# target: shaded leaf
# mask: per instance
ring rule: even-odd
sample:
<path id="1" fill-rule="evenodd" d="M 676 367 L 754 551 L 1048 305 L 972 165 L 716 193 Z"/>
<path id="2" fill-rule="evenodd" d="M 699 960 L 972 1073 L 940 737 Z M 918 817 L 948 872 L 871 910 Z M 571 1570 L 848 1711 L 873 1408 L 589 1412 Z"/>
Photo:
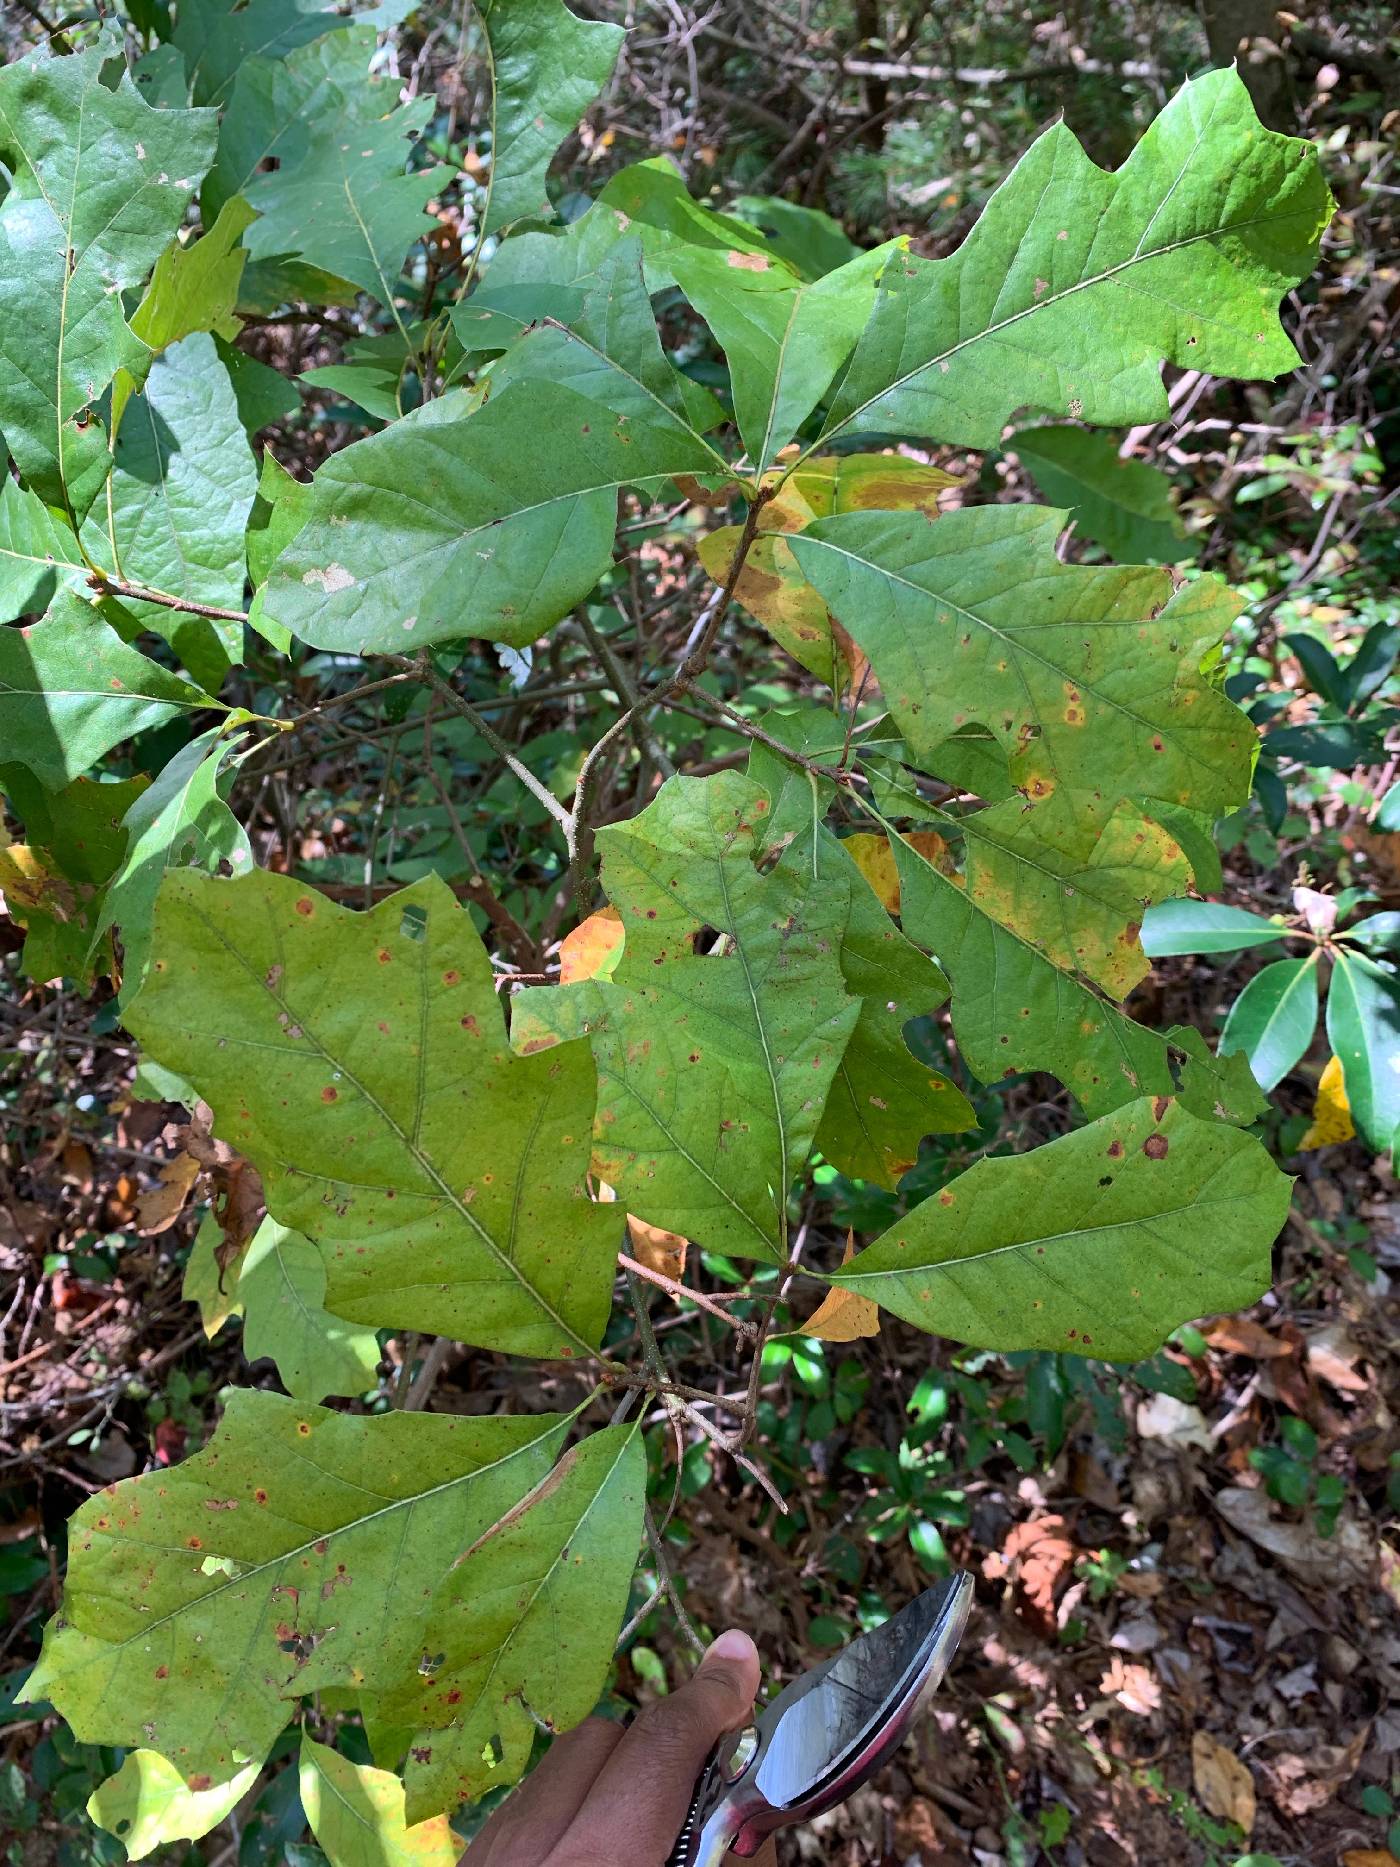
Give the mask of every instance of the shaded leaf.
<path id="1" fill-rule="evenodd" d="M 464 1550 L 439 1586 L 430 1615 L 436 1663 L 429 1673 L 410 1673 L 381 1703 L 382 1716 L 417 1733 L 406 1769 L 409 1815 L 452 1806 L 520 1776 L 529 1758 L 539 1717 L 558 1730 L 570 1729 L 592 1711 L 605 1686 L 641 1537 L 646 1465 L 641 1435 L 629 1426 L 593 1432 L 569 1450 L 530 1493 Z"/>
<path id="2" fill-rule="evenodd" d="M 989 201 L 967 240 L 946 260 L 899 259 L 886 270 L 877 304 L 833 407 L 828 432 L 897 432 L 979 447 L 995 446 L 1006 420 L 1026 406 L 1109 426 L 1161 420 L 1167 414 L 1161 360 L 1238 379 L 1270 378 L 1295 366 L 1298 354 L 1278 323 L 1277 305 L 1290 288 L 1310 272 L 1332 205 L 1314 148 L 1260 127 L 1243 82 L 1234 69 L 1209 72 L 1178 90 L 1114 175 L 1097 168 L 1062 122 L 1040 136 Z"/>
<path id="3" fill-rule="evenodd" d="M 46 609 L 60 588 L 72 587 L 85 573 L 76 537 L 66 519 L 6 473 L 0 483 L 0 621 L 9 622 L 18 616 Z"/>
<path id="4" fill-rule="evenodd" d="M 1307 956 L 1282 960 L 1267 966 L 1250 981 L 1232 1007 L 1221 1034 L 1220 1047 L 1222 1054 L 1240 1051 L 1247 1055 L 1256 1081 L 1268 1092 L 1297 1065 L 1311 1043 L 1318 1012 L 1318 971 L 1316 952 Z"/>
<path id="5" fill-rule="evenodd" d="M 273 568 L 263 601 L 266 615 L 312 645 L 352 652 L 403 652 L 449 638 L 476 635 L 518 646 L 528 645 L 579 601 L 611 564 L 618 492 L 623 485 L 652 486 L 673 473 L 706 470 L 711 456 L 691 437 L 610 418 L 597 404 L 565 388 L 536 381 L 515 386 L 466 419 L 430 425 L 408 419 L 335 455 L 316 475 L 311 516 Z"/>
<path id="6" fill-rule="evenodd" d="M 219 1781 L 249 1758 L 261 1759 L 292 1714 L 295 1698 L 342 1684 L 373 1696 L 416 1667 L 430 1632 L 430 1604 L 458 1552 L 468 1547 L 545 1476 L 567 1422 L 563 1416 L 473 1418 L 405 1412 L 354 1418 L 264 1392 L 233 1390 L 212 1442 L 182 1464 L 113 1486 L 84 1503 L 70 1523 L 70 1564 L 61 1614 L 49 1623 L 39 1663 L 25 1685 L 28 1702 L 49 1698 L 81 1741 L 151 1746 L 177 1765 L 191 1787 L 202 1774 Z"/>
<path id="7" fill-rule="evenodd" d="M 44 620 L 27 628 L 0 629 L 0 739 L 7 758 L 31 771 L 47 787 L 57 790 L 87 770 L 119 741 L 184 714 L 204 709 L 226 711 L 219 702 L 126 644 L 105 618 L 102 607 L 71 593 L 60 593 Z"/>
<path id="8" fill-rule="evenodd" d="M 212 111 L 150 108 L 125 72 L 111 90 L 100 79 L 109 51 L 103 46 L 64 57 L 26 57 L 0 71 L 0 148 L 12 180 L 0 208 L 0 428 L 30 489 L 80 520 L 109 470 L 106 435 L 93 407 L 120 368 L 140 372 L 149 353 L 123 317 L 120 293 L 138 287 L 183 220 L 187 202 L 214 153 L 215 119 Z"/>
<path id="9" fill-rule="evenodd" d="M 486 952 L 467 915 L 438 877 L 428 877 L 361 914 L 336 906 L 290 878 L 256 871 L 230 883 L 183 872 L 168 878 L 156 908 L 153 964 L 126 1021 L 153 1057 L 187 1077 L 216 1112 L 216 1129 L 259 1169 L 270 1214 L 318 1243 L 327 1269 L 326 1307 L 339 1317 L 376 1326 L 420 1327 L 512 1353 L 572 1356 L 595 1348 L 607 1314 L 614 1266 L 614 1221 L 584 1195 L 595 1084 L 592 1059 L 582 1044 L 530 1059 L 511 1054 Z"/>
<path id="10" fill-rule="evenodd" d="M 1144 1098 L 1021 1157 L 985 1159 L 910 1212 L 830 1280 L 925 1328 L 975 1346 L 1066 1350 L 1116 1360 L 1132 1360 L 1154 1352 L 1173 1327 L 1209 1311 L 1239 1308 L 1255 1300 L 1271 1281 L 1270 1249 L 1288 1211 L 1291 1182 L 1277 1170 L 1259 1141 L 1235 1129 L 1199 1120 L 1165 1098 Z"/>
<path id="11" fill-rule="evenodd" d="M 860 249 L 849 239 L 838 221 L 825 212 L 775 196 L 742 195 L 731 202 L 729 211 L 766 235 L 770 249 L 805 278 L 814 279 L 832 271 L 856 257 Z"/>
<path id="12" fill-rule="evenodd" d="M 574 129 L 611 74 L 625 33 L 621 26 L 579 18 L 557 0 L 483 0 L 476 11 L 489 43 L 492 74 L 491 165 L 484 228 L 488 232 L 516 219 L 550 214 L 545 183 L 547 170 L 557 148 Z"/>
<path id="13" fill-rule="evenodd" d="M 1194 554 L 1174 505 L 1171 480 L 1163 471 L 1145 462 L 1121 458 L 1115 437 L 1071 426 L 1045 426 L 1019 430 L 1009 444 L 1030 471 L 1047 503 L 1071 509 L 1080 531 L 1121 563 L 1174 562 Z"/>
<path id="14" fill-rule="evenodd" d="M 1334 1054 L 1340 1059 L 1348 1104 L 1357 1132 L 1377 1154 L 1393 1147 L 1400 1124 L 1400 979 L 1391 967 L 1339 948 L 1334 951 L 1334 964 L 1327 1002 L 1327 1032 Z"/>
<path id="15" fill-rule="evenodd" d="M 237 1300 L 244 1316 L 243 1349 L 249 1361 L 265 1356 L 275 1361 L 283 1385 L 295 1399 L 318 1402 L 330 1395 L 358 1396 L 373 1387 L 380 1354 L 375 1329 L 333 1317 L 324 1307 L 326 1272 L 320 1251 L 310 1240 L 267 1217 L 250 1243 L 237 1274 Z"/>

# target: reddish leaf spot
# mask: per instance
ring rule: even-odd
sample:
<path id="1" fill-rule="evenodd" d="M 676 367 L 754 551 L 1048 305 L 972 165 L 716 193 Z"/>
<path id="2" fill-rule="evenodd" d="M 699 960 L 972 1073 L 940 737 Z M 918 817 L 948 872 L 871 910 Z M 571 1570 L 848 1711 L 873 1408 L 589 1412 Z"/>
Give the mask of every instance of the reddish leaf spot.
<path id="1" fill-rule="evenodd" d="M 1107 1153 L 1110 1158 L 1121 1158 L 1124 1153 L 1124 1145 L 1121 1139 L 1116 1139 L 1108 1146 Z"/>
<path id="2" fill-rule="evenodd" d="M 296 912 L 304 917 L 311 917 L 314 912 L 314 904 L 311 898 L 305 896 L 298 899 L 295 905 Z"/>
<path id="3" fill-rule="evenodd" d="M 325 1103 L 332 1103 L 338 1100 L 338 1090 L 332 1085 L 326 1085 L 321 1092 L 321 1100 Z"/>
<path id="4" fill-rule="evenodd" d="M 1158 1160 L 1165 1158 L 1169 1150 L 1169 1142 L 1166 1136 L 1158 1132 L 1150 1135 L 1145 1139 L 1142 1145 L 1142 1151 L 1149 1159 Z"/>

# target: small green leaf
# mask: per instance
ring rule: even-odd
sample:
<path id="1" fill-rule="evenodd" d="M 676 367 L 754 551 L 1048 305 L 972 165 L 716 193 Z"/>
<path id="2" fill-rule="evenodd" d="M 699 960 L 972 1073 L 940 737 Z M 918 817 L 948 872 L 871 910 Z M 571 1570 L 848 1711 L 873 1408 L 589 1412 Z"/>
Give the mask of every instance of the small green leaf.
<path id="1" fill-rule="evenodd" d="M 438 1813 L 409 1827 L 405 1818 L 405 1788 L 398 1775 L 354 1762 L 302 1733 L 298 1774 L 301 1802 L 314 1835 L 334 1867 L 455 1867 L 462 1850 L 445 1814 Z"/>
<path id="2" fill-rule="evenodd" d="M 1298 1063 L 1310 1045 L 1317 1020 L 1318 1002 L 1318 973 L 1316 951 L 1308 956 L 1281 960 L 1266 967 L 1251 980 L 1232 1007 L 1219 1040 L 1221 1054 L 1243 1051 L 1261 1088 L 1270 1092 Z"/>
<path id="3" fill-rule="evenodd" d="M 1270 1248 L 1287 1215 L 1291 1185 L 1256 1139 L 1218 1123 L 1200 1121 L 1172 1102 L 1146 1097 L 1023 1156 L 984 1160 L 920 1205 L 829 1279 L 932 1331 L 975 1346 L 1072 1351 L 1119 1361 L 1153 1354 L 1176 1324 L 1215 1311 L 1236 1309 L 1254 1301 L 1271 1281 Z"/>
<path id="4" fill-rule="evenodd" d="M 1044 426 L 1020 430 L 1008 444 L 1029 469 L 1046 501 L 1072 510 L 1080 531 L 1120 563 L 1174 562 L 1194 554 L 1172 499 L 1172 483 L 1165 473 L 1145 462 L 1120 458 L 1117 438 L 1070 426 Z"/>
<path id="5" fill-rule="evenodd" d="M 1143 917 L 1142 940 L 1145 952 L 1153 958 L 1185 954 L 1212 954 L 1238 951 L 1278 941 L 1283 930 L 1279 925 L 1249 911 L 1224 904 L 1185 898 L 1156 903 Z"/>
<path id="6" fill-rule="evenodd" d="M 481 0 L 476 12 L 488 40 L 492 78 L 491 125 L 491 166 L 484 229 L 488 233 L 509 222 L 531 216 L 547 217 L 551 211 L 545 184 L 548 167 L 558 147 L 574 130 L 610 76 L 625 34 L 622 26 L 579 18 L 557 0 Z"/>
<path id="7" fill-rule="evenodd" d="M 250 1361 L 266 1355 L 275 1361 L 284 1387 L 297 1400 L 320 1402 L 329 1395 L 358 1396 L 373 1387 L 380 1354 L 375 1330 L 334 1317 L 324 1307 L 326 1272 L 320 1251 L 310 1240 L 266 1217 L 250 1243 L 237 1276 L 237 1299 L 244 1316 L 243 1351 Z"/>
<path id="8" fill-rule="evenodd" d="M 705 472 L 713 462 L 708 448 L 681 430 L 665 431 L 611 416 L 596 403 L 556 384 L 520 383 L 468 418 L 435 425 L 409 418 L 337 454 L 318 471 L 308 523 L 274 566 L 263 598 L 266 616 L 314 646 L 352 652 L 406 652 L 446 639 L 474 635 L 520 647 L 529 644 L 581 600 L 611 564 L 618 492 L 625 484 L 651 488 L 674 473 Z"/>
<path id="9" fill-rule="evenodd" d="M 216 728 L 188 742 L 130 806 L 122 822 L 127 839 L 124 857 L 110 880 L 97 926 L 98 936 L 115 926 L 120 932 L 123 946 L 126 1001 L 133 997 L 143 979 L 151 946 L 153 912 L 158 892 L 168 871 L 189 869 L 217 871 L 225 865 L 233 872 L 251 869 L 252 855 L 246 832 L 226 804 L 219 788 L 221 767 L 233 744 Z"/>
<path id="10" fill-rule="evenodd" d="M 405 1772 L 411 1816 L 477 1799 L 489 1788 L 515 1781 L 528 1761 L 538 1719 L 565 1731 L 591 1713 L 605 1687 L 643 1529 L 646 1462 L 641 1435 L 629 1426 L 594 1431 L 564 1455 L 534 1489 L 460 1554 L 435 1595 L 429 1618 L 436 1663 L 429 1674 L 411 1673 L 382 1702 L 382 1715 L 416 1733 Z"/>
<path id="11" fill-rule="evenodd" d="M 1400 1123 L 1400 981 L 1392 965 L 1337 949 L 1327 1003 L 1327 1030 L 1333 1051 L 1341 1061 L 1346 1094 L 1354 1125 L 1367 1144 L 1380 1154 L 1393 1146 Z"/>
<path id="12" fill-rule="evenodd" d="M 155 1748 L 177 1762 L 188 1783 L 200 1773 L 222 1781 L 248 1758 L 262 1759 L 293 1712 L 293 1700 L 335 1685 L 377 1695 L 417 1667 L 431 1639 L 431 1598 L 462 1552 L 543 1479 L 568 1421 L 562 1416 L 476 1418 L 403 1412 L 356 1418 L 260 1391 L 233 1390 L 213 1441 L 182 1464 L 118 1484 L 84 1503 L 70 1524 L 70 1561 L 62 1613 L 49 1623 L 39 1663 L 25 1684 L 25 1702 L 50 1699 L 81 1741 Z"/>
<path id="13" fill-rule="evenodd" d="M 487 954 L 466 913 L 440 879 L 432 876 L 360 913 L 338 907 L 289 877 L 256 871 L 230 882 L 184 872 L 167 877 L 156 909 L 152 963 L 126 1021 L 153 1057 L 186 1077 L 215 1109 L 215 1129 L 260 1169 L 269 1213 L 318 1242 L 327 1268 L 326 1308 L 366 1326 L 422 1328 L 511 1353 L 565 1357 L 593 1352 L 607 1316 L 615 1264 L 616 1215 L 588 1201 L 584 1186 L 593 1113 L 594 1069 L 584 1044 L 525 1059 L 510 1053 Z"/>
<path id="14" fill-rule="evenodd" d="M 220 703 L 127 645 L 105 619 L 102 606 L 61 591 L 44 620 L 28 629 L 0 629 L 0 740 L 7 758 L 28 768 L 50 789 L 59 789 L 85 772 L 119 741 L 181 715 L 203 709 L 225 710 Z"/>
<path id="15" fill-rule="evenodd" d="M 106 434 L 94 406 L 119 369 L 141 372 L 149 352 L 123 316 L 121 293 L 139 287 L 184 218 L 186 204 L 212 158 L 216 125 L 214 112 L 150 108 L 124 71 L 113 89 L 101 82 L 110 48 L 102 46 L 63 57 L 31 55 L 0 70 L 0 150 L 11 181 L 0 208 L 0 428 L 31 490 L 80 521 L 109 471 Z"/>
<path id="16" fill-rule="evenodd" d="M 1356 941 L 1373 950 L 1385 951 L 1400 949 L 1400 912 L 1386 912 L 1372 915 L 1355 922 L 1343 930 L 1342 938 Z"/>

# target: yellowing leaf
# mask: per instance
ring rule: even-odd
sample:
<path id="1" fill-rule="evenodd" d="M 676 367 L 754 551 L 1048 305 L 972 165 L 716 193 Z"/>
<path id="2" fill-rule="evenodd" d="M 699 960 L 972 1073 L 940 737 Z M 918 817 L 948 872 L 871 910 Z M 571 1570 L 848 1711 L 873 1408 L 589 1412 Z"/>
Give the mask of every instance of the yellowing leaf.
<path id="1" fill-rule="evenodd" d="M 1315 1101 L 1312 1122 L 1299 1144 L 1300 1151 L 1309 1151 L 1341 1143 L 1353 1138 L 1355 1131 L 1348 1102 L 1341 1061 L 1336 1055 L 1331 1055 L 1319 1080 Z"/>
<path id="2" fill-rule="evenodd" d="M 800 1333 L 821 1340 L 840 1343 L 877 1335 L 880 1327 L 878 1306 L 874 1300 L 840 1287 L 833 1287 L 826 1295 L 817 1309 L 800 1327 Z M 849 1230 L 842 1262 L 847 1264 L 855 1253 L 854 1234 Z"/>
<path id="3" fill-rule="evenodd" d="M 140 1749 L 129 1752 L 120 1769 L 95 1790 L 85 1806 L 89 1819 L 120 1839 L 130 1861 L 140 1860 L 167 1843 L 198 1839 L 224 1819 L 253 1785 L 262 1765 L 254 1760 L 226 1780 L 201 1789 L 190 1788 L 177 1766 L 152 1750 Z"/>
<path id="4" fill-rule="evenodd" d="M 409 1828 L 404 1819 L 404 1785 L 397 1775 L 365 1765 L 358 1765 L 303 1733 L 299 1765 L 299 1784 L 302 1803 L 314 1836 L 336 1867 L 454 1867 L 461 1849 L 445 1815 L 436 1815 Z"/>
<path id="5" fill-rule="evenodd" d="M 1193 1781 L 1197 1796 L 1209 1814 L 1233 1822 L 1248 1836 L 1254 1827 L 1256 1811 L 1256 1791 L 1250 1770 L 1231 1751 L 1204 1731 L 1196 1731 L 1192 1741 Z"/>
<path id="6" fill-rule="evenodd" d="M 560 946 L 560 983 L 564 985 L 597 978 L 610 978 L 622 954 L 624 933 L 621 915 L 616 907 L 610 905 L 589 916 L 562 939 Z"/>
<path id="7" fill-rule="evenodd" d="M 843 839 L 843 847 L 888 913 L 897 915 L 899 907 L 899 877 L 888 839 L 884 834 L 859 833 Z"/>

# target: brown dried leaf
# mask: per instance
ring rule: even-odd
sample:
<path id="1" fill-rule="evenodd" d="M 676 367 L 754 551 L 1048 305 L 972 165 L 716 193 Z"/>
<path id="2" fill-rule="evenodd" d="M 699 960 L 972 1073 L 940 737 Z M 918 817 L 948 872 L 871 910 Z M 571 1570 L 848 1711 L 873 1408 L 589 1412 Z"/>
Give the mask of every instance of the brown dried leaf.
<path id="1" fill-rule="evenodd" d="M 1254 1781 L 1250 1770 L 1230 1750 L 1204 1731 L 1196 1731 L 1192 1741 L 1193 1779 L 1196 1795 L 1208 1813 L 1220 1819 L 1234 1822 L 1248 1838 L 1255 1824 L 1257 1803 Z"/>
<path id="2" fill-rule="evenodd" d="M 992 1552 L 983 1561 L 983 1573 L 988 1579 L 1007 1578 L 1012 1584 L 1022 1616 L 1047 1635 L 1056 1631 L 1055 1594 L 1071 1570 L 1077 1552 L 1067 1533 L 1065 1519 L 1058 1515 L 1048 1515 L 1013 1526 L 1001 1552 Z"/>
<path id="3" fill-rule="evenodd" d="M 1299 1580 L 1334 1591 L 1339 1586 L 1364 1585 L 1376 1578 L 1376 1548 L 1372 1538 L 1355 1519 L 1343 1514 L 1333 1535 L 1324 1539 L 1309 1522 L 1290 1522 L 1274 1516 L 1267 1495 L 1260 1488 L 1228 1487 L 1213 1496 L 1213 1505 L 1229 1525 L 1276 1559 Z"/>
<path id="4" fill-rule="evenodd" d="M 874 1300 L 847 1289 L 834 1287 L 827 1294 L 812 1316 L 798 1326 L 801 1333 L 821 1340 L 840 1343 L 878 1335 L 880 1326 L 878 1306 Z M 849 1231 L 842 1262 L 849 1263 L 855 1252 L 853 1231 Z"/>
<path id="5" fill-rule="evenodd" d="M 142 1236 L 153 1236 L 165 1231 L 174 1223 L 186 1206 L 201 1171 L 200 1163 L 189 1152 L 181 1152 L 166 1163 L 161 1170 L 156 1186 L 141 1195 L 136 1206 L 137 1230 Z"/>
<path id="6" fill-rule="evenodd" d="M 689 1243 L 683 1235 L 657 1227 L 629 1213 L 627 1223 L 632 1256 L 647 1269 L 676 1281 L 683 1279 Z"/>
<path id="7" fill-rule="evenodd" d="M 1363 1394 L 1371 1384 L 1357 1369 L 1365 1352 L 1342 1322 L 1332 1322 L 1310 1333 L 1306 1338 L 1306 1357 L 1309 1371 L 1337 1391 L 1344 1394 Z"/>
<path id="8" fill-rule="evenodd" d="M 1289 1344 L 1281 1341 L 1260 1325 L 1244 1316 L 1219 1318 L 1204 1331 L 1207 1342 L 1221 1353 L 1245 1355 L 1258 1361 L 1286 1357 L 1290 1352 Z"/>
<path id="9" fill-rule="evenodd" d="M 1362 1727 L 1346 1745 L 1318 1745 L 1306 1754 L 1287 1753 L 1275 1756 L 1269 1766 L 1272 1798 L 1286 1814 L 1298 1817 L 1313 1813 L 1328 1803 L 1356 1772 L 1369 1736 L 1369 1727 Z"/>
<path id="10" fill-rule="evenodd" d="M 1152 1672 L 1142 1664 L 1115 1655 L 1101 1678 L 1099 1692 L 1114 1699 L 1126 1709 L 1140 1716 L 1147 1716 L 1161 1708 L 1162 1700 L 1160 1683 Z"/>

